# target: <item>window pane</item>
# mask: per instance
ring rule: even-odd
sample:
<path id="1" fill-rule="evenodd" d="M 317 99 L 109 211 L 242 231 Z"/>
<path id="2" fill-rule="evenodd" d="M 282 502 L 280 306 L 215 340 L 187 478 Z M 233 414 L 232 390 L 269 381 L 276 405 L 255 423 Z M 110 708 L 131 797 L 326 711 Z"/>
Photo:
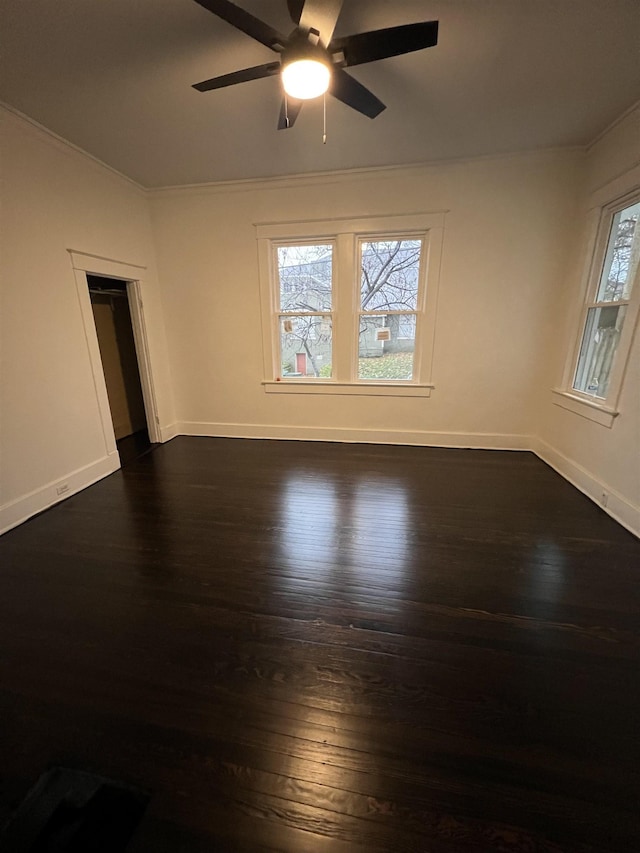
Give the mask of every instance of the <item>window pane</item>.
<path id="1" fill-rule="evenodd" d="M 415 340 L 416 314 L 401 315 L 361 315 L 360 319 L 358 379 L 401 380 L 410 380 L 413 376 L 413 364 Z"/>
<path id="2" fill-rule="evenodd" d="M 361 243 L 361 310 L 417 310 L 418 303 L 419 266 L 422 241 L 417 239 L 385 240 Z"/>
<path id="3" fill-rule="evenodd" d="M 332 244 L 315 244 L 307 245 L 281 246 L 277 248 L 277 258 L 279 278 L 280 311 L 331 311 L 332 269 Z"/>
<path id="4" fill-rule="evenodd" d="M 640 201 L 616 214 L 613 220 L 603 271 L 596 301 L 601 302 L 614 302 L 629 299 L 640 256 L 640 227 L 638 223 L 640 216 Z"/>
<path id="5" fill-rule="evenodd" d="M 332 330 L 331 317 L 324 315 L 309 315 L 307 316 L 280 316 L 280 336 L 281 374 L 283 378 L 309 377 L 314 378 L 329 378 L 331 374 L 332 350 Z"/>
<path id="6" fill-rule="evenodd" d="M 591 308 L 588 312 L 575 381 L 573 386 L 576 390 L 602 398 L 606 398 L 611 370 L 622 327 L 627 306 L 611 306 Z"/>

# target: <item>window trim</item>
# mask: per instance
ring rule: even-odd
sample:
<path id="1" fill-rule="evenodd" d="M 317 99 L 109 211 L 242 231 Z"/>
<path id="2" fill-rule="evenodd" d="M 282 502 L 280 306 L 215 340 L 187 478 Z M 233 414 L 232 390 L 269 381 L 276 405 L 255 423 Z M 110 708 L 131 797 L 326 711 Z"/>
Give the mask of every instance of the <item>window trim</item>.
<path id="1" fill-rule="evenodd" d="M 351 366 L 353 370 L 359 362 L 359 340 L 361 319 L 366 316 L 372 317 L 376 316 L 403 315 L 411 314 L 416 316 L 416 333 L 426 320 L 427 308 L 426 296 L 428 277 L 428 257 L 429 235 L 426 231 L 421 230 L 408 233 L 355 235 L 356 260 L 354 272 L 359 273 L 362 265 L 362 244 L 366 242 L 386 241 L 391 236 L 398 241 L 417 239 L 422 243 L 419 260 L 418 277 L 418 289 L 415 310 L 397 310 L 363 309 L 361 305 L 361 275 L 354 276 L 353 286 L 355 290 L 354 296 L 355 302 L 353 316 Z M 423 333 L 414 335 L 413 365 L 418 367 L 418 378 L 423 364 L 422 357 Z M 357 384 L 388 385 L 392 386 L 417 384 L 418 380 L 394 380 L 387 383 L 383 380 L 358 378 Z"/>
<path id="2" fill-rule="evenodd" d="M 256 223 L 263 339 L 263 361 L 264 377 L 261 383 L 266 393 L 345 394 L 376 396 L 428 397 L 435 386 L 431 382 L 445 211 L 426 213 L 272 223 Z M 424 241 L 423 257 L 420 270 L 423 304 L 421 330 L 417 337 L 414 355 L 415 380 L 354 380 L 345 372 L 354 365 L 353 348 L 353 329 L 347 334 L 344 326 L 354 327 L 359 319 L 357 296 L 359 244 L 361 240 L 409 235 L 421 237 Z M 273 245 L 322 241 L 333 242 L 334 246 L 332 319 L 335 374 L 330 378 L 308 380 L 283 378 L 278 375 L 278 340 L 273 319 L 278 313 Z"/>
<path id="3" fill-rule="evenodd" d="M 330 317 L 331 326 L 332 348 L 334 335 L 336 311 L 335 294 L 335 262 L 337 246 L 334 238 L 323 240 L 316 240 L 317 244 L 325 244 L 331 247 L 331 306 L 328 310 L 308 311 L 289 311 L 282 308 L 279 301 L 279 279 L 278 264 L 276 259 L 278 247 L 285 246 L 305 245 L 308 241 L 303 239 L 287 240 L 270 240 L 270 274 L 273 287 L 272 300 L 274 308 L 270 321 L 272 339 L 274 346 L 274 360 L 273 364 L 274 372 L 276 371 L 276 357 L 279 353 L 280 323 L 282 317 L 323 316 Z M 290 381 L 284 379 L 280 381 Z M 296 382 L 300 380 L 290 380 Z"/>
<path id="4" fill-rule="evenodd" d="M 578 390 L 573 387 L 589 309 L 594 303 L 599 289 L 614 217 L 619 211 L 640 201 L 640 185 L 591 211 L 587 247 L 588 261 L 583 269 L 581 292 L 581 306 L 572 326 L 572 343 L 566 359 L 561 386 L 552 389 L 555 404 L 610 429 L 620 413 L 619 404 L 625 375 L 640 314 L 640 264 L 636 271 L 624 324 L 618 345 L 609 383 L 607 397 L 601 398 Z"/>

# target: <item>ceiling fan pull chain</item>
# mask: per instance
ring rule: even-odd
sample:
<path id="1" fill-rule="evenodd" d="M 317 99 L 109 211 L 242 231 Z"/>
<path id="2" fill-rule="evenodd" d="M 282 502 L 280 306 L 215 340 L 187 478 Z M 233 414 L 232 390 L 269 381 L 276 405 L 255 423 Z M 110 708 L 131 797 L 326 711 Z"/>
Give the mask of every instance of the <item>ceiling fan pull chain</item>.
<path id="1" fill-rule="evenodd" d="M 287 94 L 285 89 L 284 93 L 285 123 L 287 130 L 290 126 L 289 116 L 288 111 L 288 99 Z"/>
<path id="2" fill-rule="evenodd" d="M 326 91 L 323 95 L 323 139 L 322 137 L 323 144 L 326 144 L 327 138 L 326 115 Z"/>

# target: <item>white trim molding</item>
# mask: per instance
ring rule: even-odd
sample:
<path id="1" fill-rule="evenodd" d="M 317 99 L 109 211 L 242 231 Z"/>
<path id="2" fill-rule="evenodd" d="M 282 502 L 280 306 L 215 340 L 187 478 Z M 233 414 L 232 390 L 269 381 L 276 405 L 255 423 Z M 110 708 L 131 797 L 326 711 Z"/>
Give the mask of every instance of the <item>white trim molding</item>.
<path id="1" fill-rule="evenodd" d="M 374 382 L 370 384 L 360 383 L 341 383 L 328 380 L 284 380 L 263 381 L 262 384 L 266 393 L 285 394 L 311 394 L 383 396 L 418 397 L 429 397 L 435 386 L 428 384 L 409 384 Z"/>
<path id="2" fill-rule="evenodd" d="M 429 397 L 431 393 L 439 283 L 446 210 L 422 213 L 255 224 L 258 251 L 264 372 L 263 386 L 266 393 L 291 394 L 325 394 Z M 362 317 L 379 317 L 383 311 L 362 308 L 360 304 L 359 259 L 362 241 L 374 239 L 406 239 L 420 241 L 419 283 L 415 306 L 406 312 L 416 319 L 412 380 L 362 380 L 358 374 L 358 334 Z M 280 304 L 276 252 L 279 246 L 293 245 L 306 240 L 331 245 L 332 269 L 332 286 L 331 306 L 324 311 L 291 311 Z M 280 340 L 281 320 L 288 315 L 304 317 L 306 313 L 326 315 L 332 327 L 332 379 L 291 379 L 283 374 Z"/>
<path id="3" fill-rule="evenodd" d="M 29 126 L 40 137 L 59 150 L 66 151 L 71 151 L 83 158 L 89 166 L 101 173 L 105 171 L 118 180 L 129 185 L 129 189 L 134 189 L 142 196 L 147 195 L 148 189 L 135 180 L 107 163 L 85 149 L 75 144 L 4 101 L 0 101 L 0 109 L 19 121 Z"/>
<path id="4" fill-rule="evenodd" d="M 540 459 L 550 466 L 560 475 L 595 503 L 606 513 L 635 536 L 640 537 L 640 506 L 636 505 L 599 478 L 594 475 L 578 463 L 572 460 L 539 438 L 533 438 L 532 449 Z"/>
<path id="5" fill-rule="evenodd" d="M 592 195 L 586 219 L 586 227 L 584 261 L 580 279 L 580 311 L 574 311 L 567 329 L 569 344 L 567 348 L 562 378 L 557 387 L 552 389 L 555 404 L 610 429 L 619 411 L 619 405 L 626 371 L 637 326 L 640 320 L 640 265 L 636 271 L 628 302 L 612 303 L 626 306 L 626 315 L 613 361 L 606 399 L 592 396 L 574 387 L 576 373 L 580 365 L 582 344 L 590 312 L 603 303 L 597 301 L 603 267 L 606 263 L 607 249 L 610 243 L 616 213 L 640 201 L 640 172 L 637 167 L 621 179 L 622 184 L 613 182 Z M 614 186 L 618 189 L 618 194 L 614 195 Z M 625 186 L 625 191 L 621 193 L 621 186 Z"/>
<path id="6" fill-rule="evenodd" d="M 554 395 L 553 403 L 565 409 L 609 428 L 612 428 L 615 418 L 621 413 L 617 410 L 603 405 L 590 399 L 564 390 L 559 388 L 556 388 L 551 390 Z"/>
<path id="7" fill-rule="evenodd" d="M 43 511 L 66 499 L 111 474 L 120 468 L 119 454 L 115 450 L 96 461 L 69 473 L 65 476 L 48 483 L 42 487 L 0 507 L 0 534 L 4 533 Z"/>
<path id="8" fill-rule="evenodd" d="M 155 387 L 144 312 L 144 300 L 146 267 L 103 257 L 68 248 L 76 283 L 76 288 L 94 382 L 97 403 L 102 423 L 106 452 L 110 453 L 116 450 L 116 444 L 102 363 L 88 287 L 87 274 L 94 274 L 126 281 L 128 299 L 148 431 L 151 442 L 157 443 L 162 440 Z"/>
<path id="9" fill-rule="evenodd" d="M 366 429 L 333 428 L 239 423 L 178 422 L 160 428 L 163 443 L 179 435 L 190 436 L 353 443 L 384 444 L 469 449 L 531 451 L 635 536 L 640 537 L 640 508 L 607 484 L 539 438 L 531 435 Z M 91 464 L 72 472 L 13 502 L 0 507 L 0 535 L 119 469 L 121 465 L 116 451 Z"/>
<path id="10" fill-rule="evenodd" d="M 171 424 L 158 427 L 159 429 L 162 444 L 176 437 L 180 434 L 178 431 L 178 426 L 175 422 Z"/>
<path id="11" fill-rule="evenodd" d="M 175 435 L 236 438 L 382 444 L 468 449 L 527 451 L 532 452 L 634 535 L 640 538 L 640 508 L 610 486 L 539 438 L 532 435 L 394 430 L 293 426 L 288 425 L 202 422 L 179 422 L 175 425 Z"/>
<path id="12" fill-rule="evenodd" d="M 447 210 L 434 211 L 403 214 L 394 214 L 318 220 L 300 220 L 281 222 L 255 223 L 257 239 L 282 240 L 314 238 L 321 239 L 345 233 L 356 233 L 360 235 L 376 235 L 388 231 L 399 233 L 418 231 L 428 231 L 435 228 L 443 228 Z"/>
<path id="13" fill-rule="evenodd" d="M 141 279 L 146 270 L 146 266 L 107 258 L 99 255 L 88 253 L 73 249 L 68 249 L 73 268 L 88 273 L 93 273 L 126 281 Z"/>
<path id="14" fill-rule="evenodd" d="M 263 424 L 196 422 L 179 422 L 176 426 L 178 435 L 260 439 L 337 442 L 342 443 L 361 443 L 480 449 L 507 450 L 531 450 L 533 437 L 511 434 L 475 433 L 342 428 L 338 427 L 318 427 Z"/>
<path id="15" fill-rule="evenodd" d="M 150 187 L 145 188 L 150 197 L 180 197 L 185 195 L 252 192 L 308 187 L 325 187 L 331 184 L 351 184 L 355 181 L 365 181 L 402 178 L 407 179 L 419 179 L 430 171 L 463 166 L 476 163 L 489 163 L 503 161 L 513 161 L 523 158 L 542 160 L 564 156 L 571 159 L 577 154 L 584 155 L 587 145 L 571 145 L 529 149 L 519 151 L 421 161 L 404 164 L 373 166 L 291 174 L 266 175 L 235 179 L 223 179 L 206 182 Z"/>

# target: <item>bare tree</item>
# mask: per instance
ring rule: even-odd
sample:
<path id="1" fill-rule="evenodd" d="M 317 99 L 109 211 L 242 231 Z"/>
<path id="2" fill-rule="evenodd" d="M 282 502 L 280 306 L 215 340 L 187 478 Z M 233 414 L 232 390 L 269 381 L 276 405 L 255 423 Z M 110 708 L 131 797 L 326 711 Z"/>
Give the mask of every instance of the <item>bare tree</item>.
<path id="1" fill-rule="evenodd" d="M 319 360 L 321 356 L 318 350 L 326 349 L 330 353 L 331 339 L 331 329 L 324 312 L 331 312 L 332 296 L 332 252 L 329 243 L 306 246 L 286 246 L 278 248 L 281 310 L 291 314 L 282 318 L 283 350 L 304 350 L 315 377 L 320 376 Z"/>
<path id="2" fill-rule="evenodd" d="M 327 316 L 332 308 L 332 248 L 330 244 L 294 245 L 278 247 L 278 261 L 283 361 L 288 353 L 305 352 L 308 364 L 316 377 L 320 376 L 322 358 L 331 354 L 331 328 Z M 371 336 L 382 323 L 389 329 L 390 341 L 383 350 L 375 341 L 369 348 L 364 346 L 363 353 L 370 349 L 369 355 L 381 355 L 397 346 L 402 323 L 409 326 L 413 323 L 417 309 L 418 281 L 422 243 L 419 239 L 363 241 L 361 246 L 360 309 L 364 314 L 360 332 L 361 340 Z M 414 335 L 410 332 L 404 336 L 412 340 Z M 287 365 L 293 373 L 293 365 Z"/>
<path id="3" fill-rule="evenodd" d="M 362 310 L 415 310 L 417 306 L 418 273 L 421 247 L 421 242 L 417 240 L 398 240 L 394 241 L 380 241 L 363 243 L 362 250 L 361 303 Z"/>
<path id="4" fill-rule="evenodd" d="M 325 347 L 329 350 L 331 342 L 331 330 L 326 318 L 320 315 L 304 315 L 293 318 L 287 318 L 283 320 L 283 330 L 284 334 L 283 349 L 303 349 L 308 359 L 315 377 L 320 377 L 320 367 L 318 363 L 318 355 L 316 350 Z"/>
<path id="5" fill-rule="evenodd" d="M 633 261 L 637 262 L 637 258 L 632 258 L 632 252 L 638 219 L 638 213 L 620 221 L 618 225 L 614 240 L 612 257 L 605 287 L 605 297 L 607 301 L 617 301 L 624 298 L 633 277 Z"/>

